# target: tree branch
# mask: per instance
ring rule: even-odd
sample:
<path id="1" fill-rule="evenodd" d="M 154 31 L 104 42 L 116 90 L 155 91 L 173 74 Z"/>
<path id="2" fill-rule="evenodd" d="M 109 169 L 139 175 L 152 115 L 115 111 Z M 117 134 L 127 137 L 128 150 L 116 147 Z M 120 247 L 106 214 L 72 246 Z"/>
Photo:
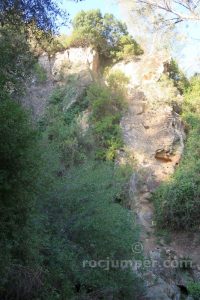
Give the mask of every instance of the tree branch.
<path id="1" fill-rule="evenodd" d="M 162 1 L 156 0 L 137 0 L 137 2 L 142 4 L 149 5 L 150 5 L 150 7 L 156 8 L 167 12 L 176 16 L 177 20 L 174 22 L 176 23 L 184 21 L 200 21 L 200 14 L 196 10 L 200 5 L 200 0 L 195 2 L 190 0 L 181 0 L 183 1 L 177 0 L 160 0 Z M 187 10 L 189 14 L 183 14 L 181 11 L 181 7 Z M 174 8 L 173 4 L 178 7 Z M 179 10 L 180 7 L 180 12 Z"/>

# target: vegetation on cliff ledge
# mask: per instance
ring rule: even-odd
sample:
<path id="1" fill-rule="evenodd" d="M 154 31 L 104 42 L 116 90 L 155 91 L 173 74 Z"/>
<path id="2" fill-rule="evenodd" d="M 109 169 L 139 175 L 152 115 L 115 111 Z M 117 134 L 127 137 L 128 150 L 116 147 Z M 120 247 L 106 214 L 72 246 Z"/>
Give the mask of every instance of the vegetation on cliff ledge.
<path id="1" fill-rule="evenodd" d="M 189 87 L 186 88 L 184 94 L 185 101 L 184 99 L 182 118 L 183 116 L 188 133 L 183 157 L 181 162 L 175 173 L 169 181 L 169 182 L 162 184 L 160 188 L 156 192 L 154 196 L 154 200 L 156 211 L 156 219 L 158 227 L 164 227 L 170 229 L 180 230 L 185 229 L 190 230 L 199 228 L 200 222 L 200 178 L 199 174 L 200 166 L 200 143 L 199 139 L 200 131 L 200 79 L 199 75 L 195 75 L 190 81 Z"/>

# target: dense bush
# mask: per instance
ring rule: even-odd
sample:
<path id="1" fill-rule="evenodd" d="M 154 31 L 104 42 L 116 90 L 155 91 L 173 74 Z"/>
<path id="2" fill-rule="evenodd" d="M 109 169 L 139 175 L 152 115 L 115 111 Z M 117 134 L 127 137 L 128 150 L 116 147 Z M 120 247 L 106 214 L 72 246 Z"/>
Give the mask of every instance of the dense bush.
<path id="1" fill-rule="evenodd" d="M 91 108 L 91 123 L 95 138 L 97 147 L 96 154 L 98 158 L 112 160 L 116 157 L 117 151 L 118 149 L 122 148 L 123 144 L 120 125 L 120 120 L 125 107 L 125 87 L 129 80 L 123 73 L 119 72 L 113 73 L 112 72 L 107 76 L 107 80 L 108 86 L 104 86 L 100 84 L 92 84 L 87 92 L 87 98 Z"/>
<path id="2" fill-rule="evenodd" d="M 60 158 L 62 162 L 66 168 L 75 164 L 83 162 L 86 158 L 90 151 L 91 145 L 93 142 L 93 140 L 89 130 L 85 135 L 81 130 L 78 117 L 81 117 L 83 112 L 88 108 L 88 102 L 85 96 L 85 91 L 80 95 L 79 99 L 76 99 L 77 95 L 76 78 L 72 76 L 67 80 L 67 84 L 61 87 L 56 88 L 52 94 L 50 100 L 50 104 L 48 108 L 47 112 L 41 123 L 41 127 L 44 135 L 46 139 L 48 139 L 49 143 L 53 144 L 57 150 L 60 154 Z M 74 98 L 77 100 L 72 104 Z"/>
<path id="3" fill-rule="evenodd" d="M 185 99 L 184 108 L 186 116 L 187 118 L 187 112 L 190 116 L 190 113 L 194 114 L 198 116 L 200 113 L 200 100 L 199 102 L 200 96 L 200 75 L 195 75 L 195 76 L 191 78 L 189 87 L 186 90 L 185 95 Z"/>
<path id="4" fill-rule="evenodd" d="M 32 65 L 34 60 L 32 56 L 24 33 L 22 28 L 17 28 L 14 26 L 8 26 L 8 25 L 4 27 L 0 27 L 0 65 L 1 69 L 0 76 L 0 97 L 4 97 L 5 94 L 10 94 L 8 95 L 14 94 L 15 96 L 21 92 L 22 85 L 30 72 L 30 69 Z"/>
<path id="5" fill-rule="evenodd" d="M 189 82 L 187 78 L 183 72 L 180 69 L 177 63 L 173 58 L 168 66 L 168 68 L 169 78 L 172 79 L 175 86 L 179 91 L 182 95 L 184 93 L 185 89 L 189 87 Z"/>
<path id="6" fill-rule="evenodd" d="M 46 81 L 47 79 L 47 75 L 45 70 L 39 63 L 35 63 L 37 64 L 34 64 L 33 68 L 34 70 L 34 74 L 36 77 L 36 79 L 38 83 L 42 83 Z"/>
<path id="7" fill-rule="evenodd" d="M 158 226 L 176 229 L 188 229 L 197 228 L 200 224 L 200 179 L 199 175 L 200 167 L 200 144 L 199 140 L 200 128 L 199 107 L 200 91 L 200 81 L 199 77 L 196 77 L 191 80 L 191 85 L 185 93 L 185 102 L 183 108 L 184 112 L 183 116 L 189 127 L 189 131 L 181 164 L 169 182 L 162 185 L 155 194 L 154 199 L 156 211 L 156 218 Z"/>
<path id="8" fill-rule="evenodd" d="M 56 89 L 51 96 L 49 108 L 41 126 L 45 142 L 50 144 L 60 155 L 61 163 L 65 165 L 65 170 L 55 179 L 51 189 L 46 189 L 42 193 L 43 202 L 37 201 L 40 213 L 36 216 L 36 220 L 40 225 L 40 258 L 43 277 L 42 281 L 43 287 L 40 292 L 41 299 L 67 299 L 88 297 L 88 299 L 113 297 L 117 299 L 131 299 L 138 296 L 142 289 L 141 281 L 136 276 L 130 267 L 124 269 L 118 268 L 92 268 L 87 264 L 84 268 L 84 261 L 113 260 L 127 260 L 136 259 L 131 250 L 132 246 L 138 239 L 138 231 L 132 214 L 120 205 L 126 198 L 126 184 L 130 175 L 130 169 L 125 167 L 119 168 L 112 162 L 93 161 L 91 153 L 100 149 L 104 155 L 97 158 L 113 160 L 113 153 L 119 148 L 122 143 L 119 127 L 119 121 L 124 105 L 124 99 L 125 87 L 129 79 L 119 72 L 107 75 L 108 87 L 97 84 L 91 85 L 87 91 L 87 96 L 83 94 L 76 102 L 69 106 L 75 87 L 75 78 L 70 78 L 67 85 Z M 92 127 L 91 138 L 95 140 L 90 144 L 91 150 L 86 149 L 89 145 L 87 134 L 82 137 L 77 123 L 78 117 L 85 109 L 89 109 Z"/>
<path id="9" fill-rule="evenodd" d="M 137 42 L 128 34 L 126 35 L 125 35 L 120 38 L 116 47 L 116 50 L 112 51 L 111 50 L 112 56 L 113 56 L 115 61 L 125 59 L 125 60 L 133 58 L 136 55 L 140 55 L 144 53 L 143 51 Z"/>
<path id="10" fill-rule="evenodd" d="M 123 208 L 118 202 L 124 194 L 124 190 L 129 174 L 129 169 L 116 167 L 114 163 L 91 161 L 70 169 L 60 174 L 59 169 L 63 167 L 58 162 L 60 148 L 55 146 L 61 142 L 50 143 L 44 138 L 40 141 L 39 136 L 31 127 L 26 115 L 17 103 L 9 101 L 1 102 L 0 118 L 3 125 L 0 131 L 0 140 L 8 136 L 1 149 L 1 200 L 0 204 L 1 212 L 1 250 L 0 261 L 2 274 L 0 284 L 0 293 L 1 299 L 67 299 L 87 297 L 92 300 L 94 296 L 106 298 L 111 295 L 117 299 L 131 299 L 138 296 L 141 291 L 141 281 L 135 275 L 130 267 L 124 268 L 92 268 L 88 264 L 84 267 L 84 261 L 97 260 L 132 260 L 136 259 L 131 250 L 132 246 L 138 239 L 138 230 L 135 225 L 132 213 Z M 70 123 L 65 123 L 65 131 Z M 72 121 L 74 117 L 72 112 L 73 117 L 69 118 L 68 122 Z"/>
<path id="11" fill-rule="evenodd" d="M 119 195 L 127 178 L 124 172 L 120 174 L 113 164 L 109 163 L 89 162 L 81 166 L 71 169 L 63 180 L 61 186 L 56 185 L 55 190 L 50 193 L 43 205 L 48 217 L 45 221 L 44 230 L 48 235 L 45 234 L 48 238 L 44 241 L 42 253 L 44 253 L 45 267 L 47 276 L 45 280 L 45 289 L 43 289 L 43 297 L 54 295 L 53 299 L 71 299 L 76 296 L 80 300 L 84 295 L 93 300 L 93 296 L 107 298 L 110 294 L 117 299 L 132 299 L 138 295 L 141 284 L 130 268 L 125 269 L 115 268 L 105 269 L 107 268 L 91 267 L 87 264 L 84 267 L 84 261 L 112 260 L 135 259 L 130 247 L 138 240 L 138 232 L 135 226 L 132 214 L 115 202 L 115 198 Z"/>
<path id="12" fill-rule="evenodd" d="M 126 95 L 127 86 L 130 81 L 130 78 L 128 77 L 121 71 L 120 70 L 110 71 L 109 68 L 106 70 L 105 71 L 105 77 L 108 87 L 112 90 L 110 91 L 115 92 L 118 94 L 120 93 L 122 97 L 125 97 Z"/>
<path id="13" fill-rule="evenodd" d="M 74 164 L 83 162 L 90 153 L 96 152 L 96 158 L 113 160 L 116 156 L 117 150 L 121 148 L 123 144 L 119 123 L 125 106 L 126 86 L 130 79 L 121 72 L 118 71 L 114 72 L 107 72 L 106 78 L 107 86 L 99 83 L 92 84 L 87 90 L 86 95 L 85 92 L 70 106 L 70 102 L 77 95 L 76 78 L 72 76 L 67 79 L 67 84 L 54 90 L 50 100 L 50 104 L 43 122 L 43 129 L 50 142 L 55 144 L 61 156 L 62 161 L 66 167 L 71 166 Z M 87 108 L 90 116 L 88 121 L 92 126 L 83 134 L 78 121 Z"/>
<path id="14" fill-rule="evenodd" d="M 4 98 L 0 103 L 0 141 L 1 145 L 0 150 L 0 229 L 0 267 L 1 271 L 0 288 L 0 298 L 3 299 L 5 286 L 9 285 L 9 276 L 13 282 L 20 273 L 16 274 L 16 268 L 22 270 L 22 266 L 29 265 L 32 273 L 31 264 L 37 260 L 37 250 L 33 255 L 33 250 L 35 246 L 34 236 L 35 232 L 31 224 L 37 192 L 36 183 L 39 172 L 39 165 L 40 156 L 37 147 L 37 136 L 31 125 L 27 115 L 19 105 L 13 101 Z"/>
<path id="15" fill-rule="evenodd" d="M 200 299 L 200 283 L 198 282 L 191 282 L 193 281 L 189 282 L 187 285 L 187 288 L 189 293 L 192 297 L 195 300 L 196 300 Z"/>

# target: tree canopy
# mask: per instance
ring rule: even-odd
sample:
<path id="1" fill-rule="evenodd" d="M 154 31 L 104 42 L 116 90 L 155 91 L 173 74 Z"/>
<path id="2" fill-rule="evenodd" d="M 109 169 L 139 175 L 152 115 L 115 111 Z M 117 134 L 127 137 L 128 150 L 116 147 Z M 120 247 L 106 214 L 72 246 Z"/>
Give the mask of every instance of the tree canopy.
<path id="1" fill-rule="evenodd" d="M 82 11 L 76 15 L 73 21 L 73 31 L 70 43 L 73 46 L 87 46 L 91 45 L 96 47 L 100 54 L 106 57 L 116 57 L 117 53 L 121 52 L 121 59 L 125 56 L 134 55 L 138 55 L 143 53 L 143 51 L 131 35 L 129 35 L 126 24 L 118 20 L 111 14 L 106 13 L 104 16 L 98 9 L 96 10 Z M 125 53 L 123 52 L 126 47 Z"/>
<path id="2" fill-rule="evenodd" d="M 63 15 L 63 11 L 59 7 L 55 0 L 44 0 L 46 1 L 38 0 L 18 0 L 20 1 L 12 0 L 2 0 L 0 3 L 0 21 L 1 27 L 8 23 L 10 24 L 16 25 L 16 21 L 21 22 L 25 25 L 29 25 L 33 23 L 37 26 L 36 27 L 46 32 L 51 31 L 56 29 L 56 21 L 58 17 Z"/>

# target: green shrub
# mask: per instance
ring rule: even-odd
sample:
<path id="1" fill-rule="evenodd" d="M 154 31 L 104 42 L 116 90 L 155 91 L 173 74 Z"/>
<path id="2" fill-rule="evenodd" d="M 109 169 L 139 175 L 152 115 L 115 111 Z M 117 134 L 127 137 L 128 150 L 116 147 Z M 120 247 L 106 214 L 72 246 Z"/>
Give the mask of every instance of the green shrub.
<path id="1" fill-rule="evenodd" d="M 89 35 L 85 34 L 83 34 L 82 30 L 75 30 L 77 31 L 73 31 L 71 35 L 67 40 L 69 45 L 69 47 L 74 47 L 76 48 L 81 47 L 86 48 L 84 47 L 94 46 L 94 42 L 92 42 L 92 40 Z"/>
<path id="2" fill-rule="evenodd" d="M 117 93 L 122 92 L 124 94 L 125 94 L 127 85 L 130 81 L 130 78 L 128 77 L 121 71 L 120 70 L 112 71 L 107 70 L 106 73 L 106 80 L 109 88 L 114 92 L 116 91 Z"/>
<path id="3" fill-rule="evenodd" d="M 139 258 L 140 254 L 137 258 L 131 249 L 133 244 L 138 240 L 138 231 L 134 222 L 132 213 L 126 210 L 115 202 L 116 197 L 120 194 L 127 179 L 124 173 L 115 168 L 113 163 L 97 162 L 89 162 L 79 167 L 71 169 L 63 180 L 63 184 L 53 192 L 43 204 L 48 215 L 48 220 L 45 220 L 45 225 L 44 230 L 49 233 L 49 238 L 44 245 L 44 251 L 48 252 L 45 256 L 45 264 L 48 271 L 45 285 L 46 295 L 53 293 L 57 294 L 62 299 L 67 299 L 75 297 L 80 298 L 86 294 L 91 297 L 95 294 L 106 299 L 110 295 L 117 299 L 130 299 L 137 298 L 140 292 L 141 283 L 134 273 L 131 268 L 122 269 L 118 268 L 93 268 L 83 261 L 116 260 L 127 260 Z"/>
<path id="4" fill-rule="evenodd" d="M 184 151 L 184 154 L 181 162 L 175 173 L 169 181 L 169 182 L 162 184 L 160 188 L 155 192 L 154 199 L 156 216 L 156 220 L 159 227 L 165 227 L 173 229 L 186 229 L 191 230 L 197 228 L 200 224 L 200 204 L 199 200 L 200 196 L 200 179 L 199 175 L 200 167 L 200 144 L 199 140 L 200 128 L 199 107 L 199 103 L 198 101 L 200 93 L 198 88 L 200 84 L 199 78 L 193 78 L 190 86 L 185 95 L 185 102 L 183 106 L 184 111 L 183 116 L 189 127 L 189 131 Z"/>
<path id="5" fill-rule="evenodd" d="M 119 84 L 119 92 L 116 90 L 113 92 L 110 85 L 110 87 L 103 86 L 99 84 L 92 84 L 87 92 L 87 98 L 89 102 L 92 111 L 90 120 L 98 148 L 96 152 L 98 158 L 105 159 L 114 159 L 116 156 L 117 150 L 121 148 L 123 145 L 121 130 L 120 125 L 120 121 L 124 107 L 124 96 L 121 92 L 122 90 Z M 111 81 L 109 81 L 113 83 L 113 87 L 117 80 L 115 82 L 114 77 Z"/>
<path id="6" fill-rule="evenodd" d="M 50 57 L 54 56 L 57 52 L 62 51 L 65 49 L 64 44 L 65 39 L 67 42 L 67 36 L 66 39 L 62 36 L 56 36 L 51 33 L 53 32 L 45 32 L 36 27 L 32 24 L 32 28 L 29 30 L 32 31 L 30 41 L 31 48 L 34 53 L 38 56 L 42 55 L 44 52 L 48 54 L 49 58 Z"/>
<path id="7" fill-rule="evenodd" d="M 55 90 L 50 100 L 50 105 L 43 123 L 42 129 L 45 139 L 60 155 L 60 159 L 65 168 L 61 176 L 54 180 L 50 190 L 43 192 L 43 201 L 37 204 L 41 212 L 39 216 L 41 226 L 40 237 L 41 267 L 44 273 L 43 282 L 43 288 L 40 294 L 41 299 L 65 299 L 80 298 L 86 296 L 93 298 L 94 294 L 105 299 L 111 295 L 117 299 L 131 299 L 138 296 L 141 292 L 142 284 L 130 267 L 125 269 L 115 268 L 92 268 L 87 265 L 83 266 L 84 261 L 108 259 L 113 260 L 134 259 L 138 258 L 131 251 L 132 246 L 138 239 L 138 230 L 134 222 L 133 215 L 118 203 L 124 204 L 127 200 L 127 182 L 130 175 L 130 169 L 122 168 L 117 168 L 113 162 L 92 161 L 90 153 L 96 151 L 96 155 L 103 160 L 114 160 L 117 150 L 122 144 L 119 122 L 124 105 L 122 94 L 118 95 L 113 91 L 117 79 L 120 85 L 120 78 L 112 76 L 110 87 L 93 84 L 88 88 L 86 98 L 84 95 L 69 107 L 69 102 L 74 85 L 73 79 L 68 85 Z M 77 119 L 85 109 L 89 109 L 92 128 L 92 134 L 89 129 L 82 137 Z M 127 80 L 120 74 L 123 86 Z"/>
<path id="8" fill-rule="evenodd" d="M 30 51 L 28 42 L 26 41 L 26 37 L 24 33 L 22 27 L 21 29 L 14 27 L 16 26 L 9 25 L 5 26 L 0 26 L 0 64 L 1 68 L 0 77 L 0 97 L 4 97 L 5 94 L 13 95 L 17 95 L 21 94 L 23 85 L 26 80 L 28 75 L 30 75 L 31 68 L 34 62 L 34 59 Z"/>
<path id="9" fill-rule="evenodd" d="M 177 63 L 173 58 L 168 66 L 169 78 L 172 79 L 175 86 L 179 91 L 182 95 L 184 93 L 185 89 L 189 87 L 189 81 L 185 75 L 179 68 L 178 64 Z"/>
<path id="10" fill-rule="evenodd" d="M 144 52 L 138 43 L 128 34 L 123 36 L 119 39 L 118 44 L 115 51 L 113 51 L 113 55 L 116 61 L 126 59 L 124 60 L 130 59 L 137 55 L 142 55 Z"/>
<path id="11" fill-rule="evenodd" d="M 189 293 L 193 298 L 195 300 L 196 300 L 200 299 L 200 283 L 198 282 L 190 282 L 187 284 L 187 288 Z"/>
<path id="12" fill-rule="evenodd" d="M 74 164 L 81 163 L 85 160 L 87 155 L 91 150 L 92 145 L 93 141 L 90 131 L 86 132 L 83 136 L 83 134 L 78 121 L 78 117 L 87 109 L 89 104 L 83 92 L 82 96 L 70 105 L 70 103 L 77 93 L 76 82 L 75 77 L 68 78 L 67 84 L 61 87 L 56 88 L 53 92 L 50 98 L 50 104 L 48 108 L 45 116 L 41 123 L 41 128 L 46 138 L 50 143 L 54 145 L 57 150 L 60 154 L 60 158 L 64 165 L 68 168 Z"/>
<path id="13" fill-rule="evenodd" d="M 15 285 L 14 281 L 21 276 L 21 272 L 23 268 L 27 270 L 25 266 L 29 265 L 29 272 L 34 275 L 34 266 L 38 256 L 37 245 L 37 240 L 35 233 L 34 226 L 32 226 L 32 218 L 34 211 L 37 192 L 37 179 L 39 175 L 40 157 L 40 153 L 37 148 L 37 135 L 30 122 L 29 117 L 17 103 L 8 99 L 0 100 L 0 141 L 1 145 L 0 150 L 0 238 L 0 267 L 1 271 L 0 286 L 0 299 L 6 299 L 3 296 L 6 289 L 10 290 L 11 295 Z M 17 293 L 18 287 L 16 287 L 14 293 Z"/>
<path id="14" fill-rule="evenodd" d="M 34 72 L 36 76 L 38 82 L 41 83 L 45 82 L 47 80 L 47 76 L 46 72 L 42 66 L 38 63 L 37 62 L 34 66 Z"/>
<path id="15" fill-rule="evenodd" d="M 185 92 L 185 97 L 184 108 L 185 114 L 189 113 L 189 115 L 192 114 L 200 114 L 200 100 L 199 102 L 200 96 L 200 75 L 195 75 L 197 76 L 193 76 L 190 81 L 190 85 L 187 88 Z M 187 119 L 187 116 L 186 117 Z"/>
<path id="16" fill-rule="evenodd" d="M 71 43 L 71 37 L 63 34 L 58 36 L 57 35 L 58 44 L 59 42 L 61 49 L 60 47 L 60 51 L 64 50 L 69 48 Z"/>

